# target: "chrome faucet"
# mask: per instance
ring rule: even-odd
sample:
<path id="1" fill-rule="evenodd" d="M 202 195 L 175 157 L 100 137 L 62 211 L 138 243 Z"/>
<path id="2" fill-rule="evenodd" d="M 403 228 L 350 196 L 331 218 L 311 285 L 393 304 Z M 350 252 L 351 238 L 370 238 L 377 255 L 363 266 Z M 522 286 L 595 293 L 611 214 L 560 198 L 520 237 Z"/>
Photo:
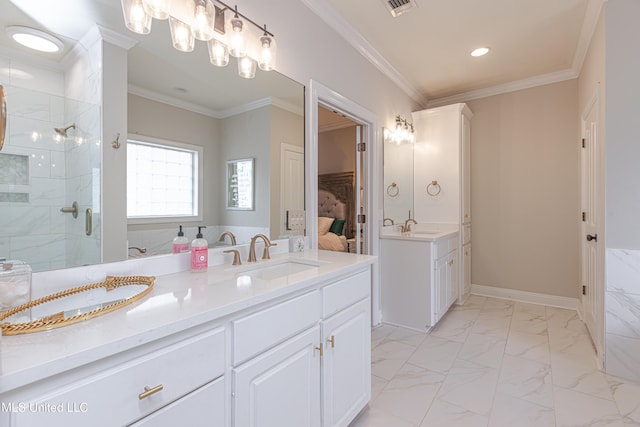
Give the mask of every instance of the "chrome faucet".
<path id="1" fill-rule="evenodd" d="M 407 233 L 411 231 L 411 223 L 416 224 L 418 222 L 411 218 L 408 218 L 405 222 L 404 226 L 402 230 L 402 231 Z"/>
<path id="2" fill-rule="evenodd" d="M 392 224 L 389 225 L 394 225 L 394 222 L 392 218 L 384 218 L 383 222 L 383 226 L 385 226 L 387 221 L 388 221 Z"/>
<path id="3" fill-rule="evenodd" d="M 255 248 L 256 242 L 258 238 L 262 238 L 265 245 L 263 253 L 262 259 L 270 259 L 269 251 L 269 247 L 278 245 L 275 243 L 271 243 L 269 239 L 266 235 L 262 234 L 258 234 L 252 237 L 250 245 L 249 252 L 248 262 L 255 262 L 257 261 L 255 252 Z"/>
<path id="4" fill-rule="evenodd" d="M 224 242 L 226 237 L 228 236 L 230 240 L 231 245 L 234 246 L 237 244 L 235 235 L 232 232 L 228 231 L 224 231 L 220 236 L 218 241 L 220 242 Z"/>

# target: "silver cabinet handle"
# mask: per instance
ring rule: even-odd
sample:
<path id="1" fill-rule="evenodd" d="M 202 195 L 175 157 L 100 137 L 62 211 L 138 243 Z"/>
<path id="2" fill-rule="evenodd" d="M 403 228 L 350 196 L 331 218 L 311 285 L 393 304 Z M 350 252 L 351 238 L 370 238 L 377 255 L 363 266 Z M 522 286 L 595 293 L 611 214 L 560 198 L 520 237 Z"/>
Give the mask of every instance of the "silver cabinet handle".
<path id="1" fill-rule="evenodd" d="M 92 210 L 91 208 L 87 208 L 85 212 L 85 233 L 87 236 L 91 236 L 92 232 Z"/>

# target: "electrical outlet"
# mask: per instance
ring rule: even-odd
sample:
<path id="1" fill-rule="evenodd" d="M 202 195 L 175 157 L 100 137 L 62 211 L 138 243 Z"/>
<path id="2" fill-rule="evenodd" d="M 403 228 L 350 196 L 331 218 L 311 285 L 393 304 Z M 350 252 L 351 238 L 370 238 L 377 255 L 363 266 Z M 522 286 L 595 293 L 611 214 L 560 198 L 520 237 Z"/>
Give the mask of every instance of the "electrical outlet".
<path id="1" fill-rule="evenodd" d="M 304 252 L 305 242 L 304 236 L 294 236 L 289 239 L 289 248 L 290 252 Z"/>

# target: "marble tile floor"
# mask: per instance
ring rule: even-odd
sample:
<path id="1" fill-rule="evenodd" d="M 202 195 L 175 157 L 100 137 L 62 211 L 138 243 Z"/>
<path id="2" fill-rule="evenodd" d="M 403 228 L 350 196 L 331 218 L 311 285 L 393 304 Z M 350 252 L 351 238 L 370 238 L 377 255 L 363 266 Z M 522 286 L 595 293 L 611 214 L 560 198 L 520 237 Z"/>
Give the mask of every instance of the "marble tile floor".
<path id="1" fill-rule="evenodd" d="M 384 324 L 372 330 L 372 401 L 350 427 L 513 427 L 640 426 L 640 385 L 605 374 L 596 368 L 595 352 L 585 327 L 574 311 L 472 295 L 464 306 L 454 306 L 430 333 L 424 334 L 407 329 Z"/>

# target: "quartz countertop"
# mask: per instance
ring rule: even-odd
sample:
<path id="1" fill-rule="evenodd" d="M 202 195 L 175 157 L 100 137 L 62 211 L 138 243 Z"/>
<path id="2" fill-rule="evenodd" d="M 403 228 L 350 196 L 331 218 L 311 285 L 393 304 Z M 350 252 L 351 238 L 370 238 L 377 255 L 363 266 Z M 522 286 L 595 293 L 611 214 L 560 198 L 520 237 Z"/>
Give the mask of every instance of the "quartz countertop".
<path id="1" fill-rule="evenodd" d="M 412 231 L 408 232 L 400 232 L 397 225 L 395 226 L 391 226 L 383 227 L 380 233 L 380 239 L 386 239 L 413 240 L 424 241 L 435 241 L 439 239 L 453 235 L 459 231 L 457 225 L 443 224 L 419 224 L 421 223 L 412 225 Z"/>
<path id="2" fill-rule="evenodd" d="M 209 268 L 207 272 L 195 273 L 185 271 L 157 276 L 155 285 L 149 294 L 140 300 L 113 312 L 76 324 L 49 331 L 15 336 L 3 336 L 0 345 L 0 394 L 30 383 L 153 341 L 187 329 L 231 315 L 244 309 L 258 306 L 280 297 L 302 292 L 319 284 L 338 279 L 374 263 L 377 258 L 372 256 L 340 253 L 327 251 L 308 250 L 304 252 L 272 255 L 272 259 L 239 266 L 222 265 Z M 278 265 L 288 261 L 312 265 L 304 270 L 271 279 L 246 274 L 249 270 Z M 148 274 L 133 272 L 128 274 Z"/>

